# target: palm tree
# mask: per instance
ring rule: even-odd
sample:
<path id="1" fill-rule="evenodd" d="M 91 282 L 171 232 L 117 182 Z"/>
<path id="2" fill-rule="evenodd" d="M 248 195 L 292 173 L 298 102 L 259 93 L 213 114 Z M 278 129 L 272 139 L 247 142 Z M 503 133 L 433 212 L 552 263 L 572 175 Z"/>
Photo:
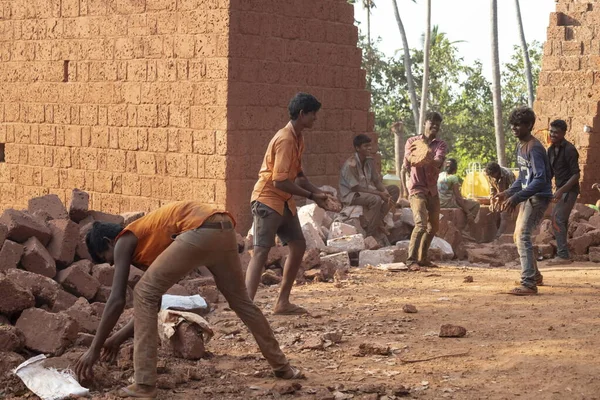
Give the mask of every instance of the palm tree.
<path id="1" fill-rule="evenodd" d="M 427 0 L 427 9 L 426 28 L 424 42 L 424 53 L 423 76 L 421 99 L 420 116 L 418 128 L 420 132 L 425 122 L 425 115 L 426 115 L 429 87 L 429 64 L 431 44 L 431 0 Z"/>
<path id="2" fill-rule="evenodd" d="M 528 46 L 525 37 L 524 29 L 521 15 L 520 6 L 519 0 L 515 0 L 515 4 L 517 21 L 519 27 L 520 33 L 520 37 L 521 45 L 523 52 L 525 68 L 525 72 L 528 90 L 528 103 L 529 107 L 533 108 L 534 97 L 534 93 L 531 62 L 529 57 Z"/>
<path id="3" fill-rule="evenodd" d="M 498 163 L 502 166 L 506 166 L 505 145 L 505 138 L 502 123 L 502 103 L 501 99 L 500 66 L 498 44 L 498 31 L 497 0 L 491 0 L 491 38 L 492 60 L 492 88 L 494 115 L 494 120 L 497 152 L 498 158 Z"/>
<path id="4" fill-rule="evenodd" d="M 399 12 L 398 6 L 396 0 L 392 0 L 395 16 L 398 26 L 403 44 L 404 64 L 408 87 L 415 127 L 416 131 L 419 132 L 419 108 L 412 71 L 412 65 L 410 55 L 410 50 L 406 34 Z M 411 1 L 416 2 L 416 0 Z"/>

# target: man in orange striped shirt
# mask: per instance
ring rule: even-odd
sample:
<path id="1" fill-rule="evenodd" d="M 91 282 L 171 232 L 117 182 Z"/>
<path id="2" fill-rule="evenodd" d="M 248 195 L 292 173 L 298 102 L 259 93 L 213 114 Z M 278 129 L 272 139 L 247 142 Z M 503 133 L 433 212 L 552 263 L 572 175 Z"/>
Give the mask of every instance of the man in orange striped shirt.
<path id="1" fill-rule="evenodd" d="M 85 238 L 90 255 L 98 263 L 107 262 L 115 265 L 112 289 L 96 334 L 90 348 L 76 363 L 75 370 L 80 380 L 93 377 L 93 367 L 100 357 L 101 350 L 105 349 L 103 359 L 114 360 L 122 343 L 134 334 L 134 359 L 135 383 L 120 390 L 119 396 L 153 398 L 157 396 L 156 373 L 158 330 L 157 316 L 162 296 L 170 287 L 198 266 L 206 266 L 213 275 L 217 287 L 223 294 L 231 307 L 247 326 L 255 338 L 263 354 L 273 369 L 275 376 L 285 379 L 300 378 L 302 373 L 291 366 L 282 352 L 266 318 L 248 296 L 237 250 L 237 242 L 234 228 L 235 222 L 230 214 L 193 201 L 184 201 L 168 204 L 123 228 L 117 224 L 95 222 Z M 134 320 L 112 336 L 108 337 L 124 309 L 130 264 L 147 270 L 134 288 Z"/>
<path id="2" fill-rule="evenodd" d="M 303 314 L 308 312 L 303 308 L 289 302 L 289 296 L 306 248 L 306 244 L 297 214 L 293 195 L 299 196 L 314 200 L 321 208 L 326 208 L 325 203 L 330 195 L 322 191 L 312 184 L 304 174 L 302 168 L 302 155 L 304 151 L 303 130 L 312 127 L 317 118 L 317 114 L 322 104 L 312 95 L 299 92 L 290 102 L 288 107 L 290 121 L 283 129 L 279 130 L 269 143 L 251 198 L 251 204 L 254 221 L 254 247 L 253 256 L 246 273 L 246 284 L 250 298 L 254 299 L 270 249 L 275 245 L 276 234 L 283 243 L 289 247 L 290 253 L 284 267 L 282 284 L 274 310 L 274 314 L 287 315 Z"/>

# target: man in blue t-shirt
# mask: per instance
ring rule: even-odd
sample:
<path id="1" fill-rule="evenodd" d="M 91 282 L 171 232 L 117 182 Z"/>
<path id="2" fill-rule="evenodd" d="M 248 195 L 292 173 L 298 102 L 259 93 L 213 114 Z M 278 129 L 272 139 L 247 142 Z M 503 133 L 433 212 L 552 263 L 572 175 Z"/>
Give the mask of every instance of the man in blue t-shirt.
<path id="1" fill-rule="evenodd" d="M 513 289 L 507 293 L 515 295 L 534 295 L 538 293 L 537 286 L 543 285 L 543 278 L 537 267 L 536 258 L 534 254 L 531 234 L 541 222 L 553 196 L 551 180 L 552 176 L 548 156 L 544 147 L 531 133 L 535 122 L 536 116 L 531 108 L 523 106 L 512 111 L 509 120 L 513 134 L 519 141 L 517 149 L 517 162 L 519 169 L 519 177 L 509 189 L 496 195 L 497 200 L 503 201 L 502 208 L 510 212 L 520 206 L 514 235 L 514 239 L 518 249 L 522 269 L 521 278 L 521 286 Z"/>

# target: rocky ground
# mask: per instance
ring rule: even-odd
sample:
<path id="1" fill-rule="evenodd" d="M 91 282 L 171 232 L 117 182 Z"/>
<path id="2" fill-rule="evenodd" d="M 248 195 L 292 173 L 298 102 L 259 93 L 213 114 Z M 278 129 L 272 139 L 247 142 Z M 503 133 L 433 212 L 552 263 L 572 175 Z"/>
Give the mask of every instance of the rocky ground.
<path id="1" fill-rule="evenodd" d="M 252 338 L 242 324 L 222 301 L 207 318 L 216 330 L 215 338 L 206 346 L 212 356 L 197 362 L 163 357 L 159 366 L 161 399 L 276 399 L 281 398 L 314 399 L 391 399 L 405 397 L 428 399 L 589 399 L 600 398 L 600 361 L 596 337 L 600 323 L 600 267 L 591 263 L 578 263 L 563 267 L 545 267 L 540 263 L 547 284 L 536 297 L 514 297 L 500 293 L 513 286 L 519 275 L 516 268 L 475 268 L 456 263 L 427 271 L 390 273 L 372 269 L 352 269 L 346 280 L 336 283 L 312 283 L 295 287 L 293 292 L 295 301 L 311 310 L 311 316 L 273 316 L 271 308 L 278 286 L 260 288 L 257 302 L 267 315 L 285 352 L 294 364 L 306 372 L 308 379 L 292 383 L 273 379 Z M 129 347 L 124 347 L 118 365 L 101 365 L 96 368 L 96 380 L 91 384 L 94 399 L 114 399 L 110 391 L 126 384 L 132 373 Z M 35 398 L 15 379 L 0 388 L 7 398 Z M 438 336 L 442 324 L 454 324 L 466 328 L 466 336 L 459 338 L 442 338 Z M 59 367 L 68 366 L 84 349 L 76 346 L 54 361 Z M 405 304 L 416 306 L 417 313 L 402 312 Z"/>

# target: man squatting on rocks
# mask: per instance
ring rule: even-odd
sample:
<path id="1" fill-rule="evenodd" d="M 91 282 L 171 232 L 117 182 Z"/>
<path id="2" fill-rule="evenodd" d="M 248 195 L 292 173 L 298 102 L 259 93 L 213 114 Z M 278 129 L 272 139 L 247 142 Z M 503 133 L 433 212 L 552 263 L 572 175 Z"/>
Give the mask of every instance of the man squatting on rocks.
<path id="1" fill-rule="evenodd" d="M 245 286 L 234 228 L 235 223 L 230 213 L 192 201 L 169 203 L 123 228 L 117 224 L 95 222 L 86 237 L 86 243 L 90 254 L 96 263 L 108 262 L 115 266 L 112 290 L 95 337 L 89 349 L 76 363 L 75 370 L 80 381 L 92 378 L 94 365 L 98 360 L 104 347 L 103 359 L 109 361 L 116 359 L 121 344 L 130 337 L 134 335 L 134 359 L 135 383 L 118 391 L 120 397 L 140 397 L 153 398 L 157 396 L 156 373 L 158 332 L 157 321 L 162 296 L 170 287 L 198 266 L 206 266 L 213 275 L 216 285 L 228 302 L 230 307 L 250 330 L 257 342 L 262 353 L 273 369 L 275 376 L 284 379 L 302 378 L 302 373 L 291 366 L 282 352 L 266 318 L 248 296 Z M 130 264 L 146 270 L 134 290 L 134 318 L 118 332 L 108 337 L 124 309 Z"/>
<path id="2" fill-rule="evenodd" d="M 545 213 L 553 196 L 551 181 L 552 174 L 546 149 L 531 133 L 536 117 L 532 109 L 524 106 L 514 109 L 509 118 L 509 122 L 514 135 L 519 141 L 517 149 L 517 163 L 519 167 L 519 176 L 512 186 L 507 190 L 497 194 L 496 199 L 503 202 L 501 209 L 512 212 L 520 205 L 514 236 L 520 258 L 522 270 L 521 275 L 521 286 L 515 288 L 507 293 L 515 295 L 535 295 L 538 291 L 537 286 L 543 285 L 543 277 L 539 271 L 534 253 L 531 235 L 542 220 Z"/>
<path id="3" fill-rule="evenodd" d="M 368 236 L 372 236 L 384 245 L 389 245 L 386 234 L 390 234 L 384 226 L 384 218 L 399 199 L 400 191 L 397 186 L 384 186 L 379 173 L 372 157 L 372 140 L 366 134 L 359 134 L 353 140 L 353 145 L 356 152 L 344 164 L 342 168 L 339 181 L 341 201 L 345 206 L 354 205 L 363 206 L 364 227 Z"/>
<path id="4" fill-rule="evenodd" d="M 442 117 L 438 112 L 429 111 L 426 115 L 426 120 L 422 128 L 423 134 L 409 138 L 406 142 L 404 164 L 406 169 L 410 169 L 410 177 L 408 184 L 410 204 L 415 224 L 410 240 L 407 263 L 409 270 L 418 270 L 420 266 L 435 266 L 428 258 L 428 251 L 432 241 L 439 227 L 440 203 L 437 185 L 438 178 L 447 153 L 447 143 L 437 138 L 442 122 Z M 415 148 L 415 143 L 419 140 L 423 140 L 429 145 L 429 151 L 423 165 L 414 165 L 411 161 L 411 155 Z"/>
<path id="5" fill-rule="evenodd" d="M 515 180 L 515 175 L 510 169 L 502 167 L 497 162 L 489 162 L 485 169 L 485 174 L 490 187 L 490 198 L 491 210 L 494 212 L 500 212 L 500 223 L 496 235 L 497 240 L 506 231 L 508 223 L 512 220 L 513 217 L 511 213 L 499 209 L 499 205 L 496 199 L 497 194 L 510 188 Z"/>
<path id="6" fill-rule="evenodd" d="M 274 314 L 285 315 L 307 314 L 305 309 L 290 302 L 289 296 L 306 248 L 306 244 L 299 220 L 293 196 L 301 196 L 314 201 L 322 208 L 326 208 L 326 201 L 331 195 L 314 186 L 305 175 L 302 169 L 302 155 L 305 149 L 303 131 L 312 127 L 317 118 L 317 113 L 322 105 L 313 95 L 298 92 L 288 105 L 290 120 L 284 128 L 278 131 L 269 143 L 251 198 L 251 208 L 253 216 L 253 255 L 246 273 L 246 285 L 250 299 L 254 299 L 270 249 L 275 245 L 276 234 L 283 244 L 289 246 L 289 256 L 285 262 L 281 286 L 274 310 Z"/>
<path id="7" fill-rule="evenodd" d="M 563 120 L 554 120 L 550 125 L 550 140 L 552 144 L 548 149 L 548 156 L 552 174 L 554 177 L 556 190 L 552 200 L 555 204 L 552 213 L 552 225 L 557 245 L 557 256 L 546 264 L 553 265 L 567 264 L 572 262 L 569 256 L 567 241 L 568 220 L 580 191 L 579 180 L 580 176 L 579 159 L 579 154 L 574 145 L 565 139 L 567 128 L 567 123 Z"/>

